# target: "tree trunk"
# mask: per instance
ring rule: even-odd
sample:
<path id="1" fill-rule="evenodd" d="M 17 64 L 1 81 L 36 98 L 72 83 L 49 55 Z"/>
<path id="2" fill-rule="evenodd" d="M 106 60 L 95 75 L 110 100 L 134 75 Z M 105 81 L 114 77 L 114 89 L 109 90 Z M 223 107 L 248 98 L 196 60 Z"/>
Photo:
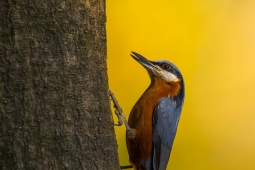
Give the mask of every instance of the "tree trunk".
<path id="1" fill-rule="evenodd" d="M 23 169 L 27 170 L 38 169 L 42 170 L 51 169 L 67 169 L 76 170 L 80 169 L 93 170 L 119 170 L 116 142 L 109 102 L 106 61 L 105 0 L 0 0 L 0 169 L 13 170 Z"/>

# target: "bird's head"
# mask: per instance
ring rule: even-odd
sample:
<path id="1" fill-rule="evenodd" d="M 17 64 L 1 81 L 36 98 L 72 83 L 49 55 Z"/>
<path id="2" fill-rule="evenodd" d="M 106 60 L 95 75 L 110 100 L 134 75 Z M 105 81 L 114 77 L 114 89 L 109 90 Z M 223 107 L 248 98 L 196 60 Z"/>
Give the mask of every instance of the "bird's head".
<path id="1" fill-rule="evenodd" d="M 158 93 L 162 92 L 168 96 L 170 95 L 177 103 L 179 109 L 182 108 L 184 96 L 184 83 L 182 75 L 178 68 L 172 63 L 168 61 L 164 60 L 149 61 L 138 53 L 132 52 L 131 56 L 145 68 L 148 72 L 150 76 L 151 80 L 151 84 L 149 88 L 152 87 L 156 89 Z"/>
<path id="2" fill-rule="evenodd" d="M 152 82 L 159 81 L 164 82 L 171 85 L 172 84 L 174 84 L 179 83 L 183 81 L 182 75 L 178 68 L 172 63 L 168 61 L 164 60 L 149 61 L 144 57 L 137 53 L 133 52 L 132 52 L 131 56 L 145 68 L 148 72 L 150 76 Z"/>

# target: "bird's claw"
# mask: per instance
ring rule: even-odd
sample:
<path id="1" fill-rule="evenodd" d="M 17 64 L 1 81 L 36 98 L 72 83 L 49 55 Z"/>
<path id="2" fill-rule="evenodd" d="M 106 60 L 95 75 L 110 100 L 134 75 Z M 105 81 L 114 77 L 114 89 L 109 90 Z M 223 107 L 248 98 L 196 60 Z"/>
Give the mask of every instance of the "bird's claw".
<path id="1" fill-rule="evenodd" d="M 121 126 L 123 123 L 123 122 L 121 118 L 122 117 L 120 113 L 120 112 L 121 110 L 122 111 L 122 110 L 118 104 L 117 100 L 112 92 L 109 90 L 109 92 L 111 99 L 112 100 L 114 105 L 113 106 L 115 109 L 115 111 L 114 111 L 118 119 L 118 123 L 113 125 L 117 126 Z M 120 110 L 120 111 L 117 111 L 119 110 Z"/>
<path id="2" fill-rule="evenodd" d="M 116 109 L 115 112 L 116 116 L 117 114 L 118 119 L 118 123 L 113 125 L 117 126 L 121 126 L 123 123 L 123 122 L 119 113 Z"/>

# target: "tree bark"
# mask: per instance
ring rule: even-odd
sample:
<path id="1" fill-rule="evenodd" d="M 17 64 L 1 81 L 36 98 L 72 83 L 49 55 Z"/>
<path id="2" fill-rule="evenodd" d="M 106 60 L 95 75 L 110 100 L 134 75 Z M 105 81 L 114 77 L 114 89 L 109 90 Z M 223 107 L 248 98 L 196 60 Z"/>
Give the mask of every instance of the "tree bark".
<path id="1" fill-rule="evenodd" d="M 115 170 L 119 169 L 116 142 L 110 108 L 106 62 L 106 34 L 105 25 L 106 21 L 105 6 L 105 0 L 0 0 L 0 169 L 13 170 L 23 169 L 27 170 L 38 169 L 42 170 L 51 169 L 56 169 Z"/>

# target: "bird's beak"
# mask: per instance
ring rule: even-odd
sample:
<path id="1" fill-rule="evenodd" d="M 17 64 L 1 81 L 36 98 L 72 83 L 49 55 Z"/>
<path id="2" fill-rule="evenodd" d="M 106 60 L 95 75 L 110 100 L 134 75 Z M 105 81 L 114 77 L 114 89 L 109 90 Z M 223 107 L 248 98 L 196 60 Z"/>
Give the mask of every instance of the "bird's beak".
<path id="1" fill-rule="evenodd" d="M 149 71 L 159 70 L 158 69 L 158 67 L 154 65 L 152 61 L 147 60 L 146 58 L 139 54 L 135 52 L 132 52 L 132 54 L 130 54 L 134 59 Z"/>

